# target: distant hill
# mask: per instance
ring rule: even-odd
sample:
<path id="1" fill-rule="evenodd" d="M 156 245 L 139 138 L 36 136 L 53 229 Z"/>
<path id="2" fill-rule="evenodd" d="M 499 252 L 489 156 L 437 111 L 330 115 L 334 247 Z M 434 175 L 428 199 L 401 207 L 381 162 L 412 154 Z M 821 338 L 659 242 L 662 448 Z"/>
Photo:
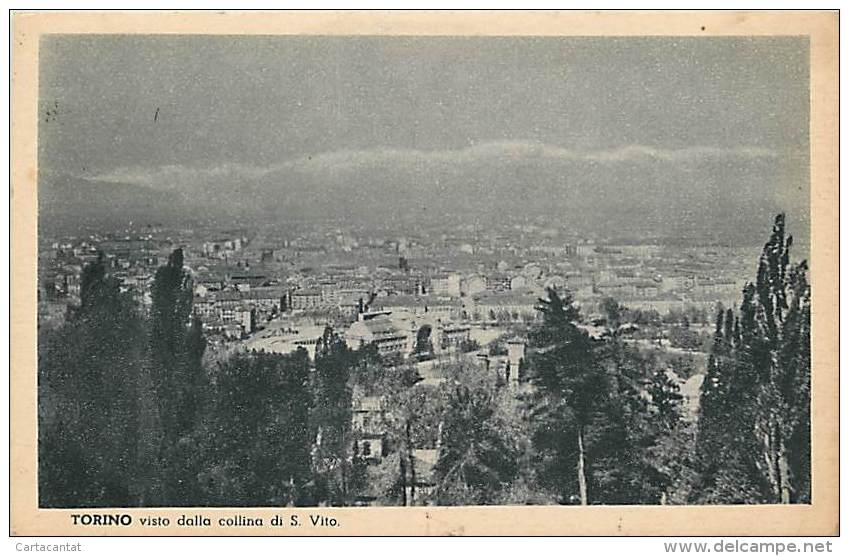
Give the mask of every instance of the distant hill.
<path id="1" fill-rule="evenodd" d="M 412 157 L 391 156 L 377 159 L 318 160 L 296 164 L 284 164 L 262 171 L 183 169 L 176 175 L 154 176 L 150 186 L 55 177 L 42 180 L 41 205 L 43 217 L 60 222 L 143 219 L 190 221 L 195 217 L 209 215 L 242 219 L 247 226 L 299 219 L 342 219 L 371 225 L 389 223 L 402 227 L 437 221 L 511 221 L 534 216 L 575 230 L 614 235 L 660 235 L 670 237 L 703 237 L 736 242 L 759 242 L 778 211 L 788 212 L 792 228 L 804 240 L 808 224 L 807 183 L 791 188 L 792 175 L 804 176 L 804 168 L 788 171 L 787 162 L 773 159 L 739 161 L 713 158 L 685 165 L 644 157 L 610 163 L 596 160 L 565 160 L 541 156 L 503 156 L 450 160 L 423 160 Z"/>
<path id="2" fill-rule="evenodd" d="M 39 226 L 45 230 L 79 230 L 121 226 L 131 222 L 163 222 L 174 223 L 184 217 L 188 209 L 174 192 L 154 189 L 140 185 L 102 182 L 76 178 L 63 175 L 40 176 L 38 197 L 39 211 Z"/>

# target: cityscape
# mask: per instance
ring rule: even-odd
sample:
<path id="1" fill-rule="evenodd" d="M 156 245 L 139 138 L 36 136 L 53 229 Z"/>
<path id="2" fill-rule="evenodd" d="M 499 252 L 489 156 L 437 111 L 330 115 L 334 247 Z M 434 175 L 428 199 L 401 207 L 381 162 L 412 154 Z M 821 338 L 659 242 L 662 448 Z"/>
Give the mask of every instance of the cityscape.
<path id="1" fill-rule="evenodd" d="M 406 339 L 401 346 L 390 342 L 380 350 L 410 356 L 419 322 L 435 329 L 462 325 L 463 334 L 444 341 L 454 349 L 460 340 L 489 343 L 487 329 L 508 335 L 512 327 L 522 327 L 539 317 L 535 307 L 547 288 L 568 289 L 589 320 L 605 320 L 604 301 L 611 298 L 630 310 L 643 312 L 659 324 L 654 340 L 668 346 L 670 324 L 690 323 L 694 330 L 712 332 L 715 308 L 736 306 L 746 278 L 757 266 L 757 248 L 608 241 L 570 236 L 567 231 L 530 224 L 483 230 L 464 225 L 406 237 L 392 236 L 386 232 L 327 227 L 290 236 L 271 230 L 228 229 L 212 230 L 141 228 L 77 237 L 42 237 L 39 292 L 41 324 L 61 323 L 68 305 L 79 304 L 82 267 L 103 257 L 123 292 L 130 294 L 143 309 L 149 311 L 154 274 L 174 249 L 181 249 L 193 281 L 193 306 L 214 346 L 225 348 L 250 345 L 274 332 L 280 353 L 293 352 L 304 339 L 296 330 L 330 326 L 348 328 L 355 322 L 377 318 L 390 321 Z M 354 338 L 352 347 L 378 340 Z M 687 344 L 691 351 L 709 344 Z"/>
<path id="2" fill-rule="evenodd" d="M 810 503 L 810 310 L 806 79 L 805 45 L 797 39 L 483 39 L 491 52 L 453 38 L 59 38 L 46 40 L 41 92 L 38 266 L 39 386 L 39 498 L 41 507 L 546 505 Z M 741 117 L 690 125 L 693 111 L 709 116 L 723 105 Z M 95 85 L 86 80 L 88 64 L 116 68 Z M 693 65 L 711 68 L 705 82 L 687 85 Z M 635 63 L 665 79 L 647 82 L 627 69 Z M 215 68 L 227 68 L 242 80 L 222 80 Z M 294 149 L 280 162 L 271 149 Z M 440 65 L 455 56 L 457 68 Z"/>

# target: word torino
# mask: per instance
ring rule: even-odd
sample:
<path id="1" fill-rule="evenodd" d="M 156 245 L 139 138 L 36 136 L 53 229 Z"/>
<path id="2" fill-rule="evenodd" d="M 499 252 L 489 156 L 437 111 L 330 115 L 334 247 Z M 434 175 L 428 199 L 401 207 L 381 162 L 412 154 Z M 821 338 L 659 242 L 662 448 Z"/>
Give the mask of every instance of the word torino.
<path id="1" fill-rule="evenodd" d="M 95 526 L 130 526 L 132 523 L 132 517 L 127 514 L 71 514 L 74 525 Z"/>
<path id="2" fill-rule="evenodd" d="M 127 514 L 71 514 L 73 525 L 94 526 L 131 526 L 134 518 Z M 242 515 L 237 515 L 233 517 L 222 518 L 218 519 L 218 525 L 224 527 L 264 526 L 263 519 L 247 517 Z M 339 523 L 337 519 L 320 515 L 309 514 L 309 524 L 314 527 L 338 527 Z M 212 524 L 210 518 L 203 516 L 195 516 L 195 518 L 188 518 L 184 515 L 177 520 L 177 526 L 208 526 Z M 157 516 L 155 517 L 143 517 L 139 519 L 141 526 L 167 527 L 171 525 L 170 518 Z M 289 522 L 291 526 L 301 526 L 297 516 L 292 515 Z M 272 525 L 278 526 L 283 523 L 276 523 L 272 519 Z"/>

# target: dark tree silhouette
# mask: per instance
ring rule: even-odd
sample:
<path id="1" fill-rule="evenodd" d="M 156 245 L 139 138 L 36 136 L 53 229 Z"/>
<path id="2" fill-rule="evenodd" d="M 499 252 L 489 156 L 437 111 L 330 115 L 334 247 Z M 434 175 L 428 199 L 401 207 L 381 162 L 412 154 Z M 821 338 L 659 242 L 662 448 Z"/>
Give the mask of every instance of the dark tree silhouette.
<path id="1" fill-rule="evenodd" d="M 785 236 L 785 217 L 781 213 L 775 219 L 772 233 L 761 254 L 756 281 L 745 285 L 739 318 L 730 310 L 717 316 L 714 342 L 702 391 L 697 446 L 702 479 L 697 499 L 710 502 L 743 502 L 786 503 L 810 501 L 810 287 L 808 283 L 806 261 L 790 266 L 791 236 Z"/>

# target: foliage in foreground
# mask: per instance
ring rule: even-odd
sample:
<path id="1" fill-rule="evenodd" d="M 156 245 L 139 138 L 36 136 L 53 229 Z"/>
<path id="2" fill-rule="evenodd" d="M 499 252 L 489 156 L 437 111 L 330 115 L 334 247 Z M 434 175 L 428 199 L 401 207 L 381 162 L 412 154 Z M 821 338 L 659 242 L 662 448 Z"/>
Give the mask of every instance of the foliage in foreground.
<path id="1" fill-rule="evenodd" d="M 605 304 L 612 333 L 602 339 L 591 338 L 579 325 L 581 317 L 568 292 L 549 291 L 539 304 L 540 318 L 530 325 L 522 385 L 517 392 L 462 357 L 443 367 L 444 382 L 420 384 L 415 365 L 383 360 L 372 345 L 353 350 L 329 327 L 319 340 L 314 365 L 303 349 L 288 355 L 244 352 L 216 365 L 203 365 L 205 343 L 200 322 L 192 317 L 191 282 L 178 249 L 155 276 L 151 314 L 145 318 L 109 274 L 102 258 L 84 268 L 80 306 L 71 310 L 66 324 L 57 330 L 42 331 L 39 343 L 39 500 L 42 507 L 351 505 L 367 499 L 386 506 L 428 502 L 444 505 L 520 504 L 806 503 L 810 501 L 810 291 L 804 262 L 790 265 L 791 238 L 785 235 L 783 215 L 778 217 L 761 257 L 756 280 L 745 287 L 740 309 L 718 312 L 696 424 L 686 418 L 674 368 L 686 379 L 694 372 L 692 361 L 674 361 L 637 349 L 620 338 L 617 330 L 625 312 L 614 301 Z M 358 433 L 352 427 L 352 404 L 363 395 L 383 400 L 383 453 L 378 462 L 356 451 Z M 415 453 L 420 450 L 436 451 L 432 492 L 415 492 Z M 426 330 L 417 338 L 423 352 L 429 348 Z"/>

